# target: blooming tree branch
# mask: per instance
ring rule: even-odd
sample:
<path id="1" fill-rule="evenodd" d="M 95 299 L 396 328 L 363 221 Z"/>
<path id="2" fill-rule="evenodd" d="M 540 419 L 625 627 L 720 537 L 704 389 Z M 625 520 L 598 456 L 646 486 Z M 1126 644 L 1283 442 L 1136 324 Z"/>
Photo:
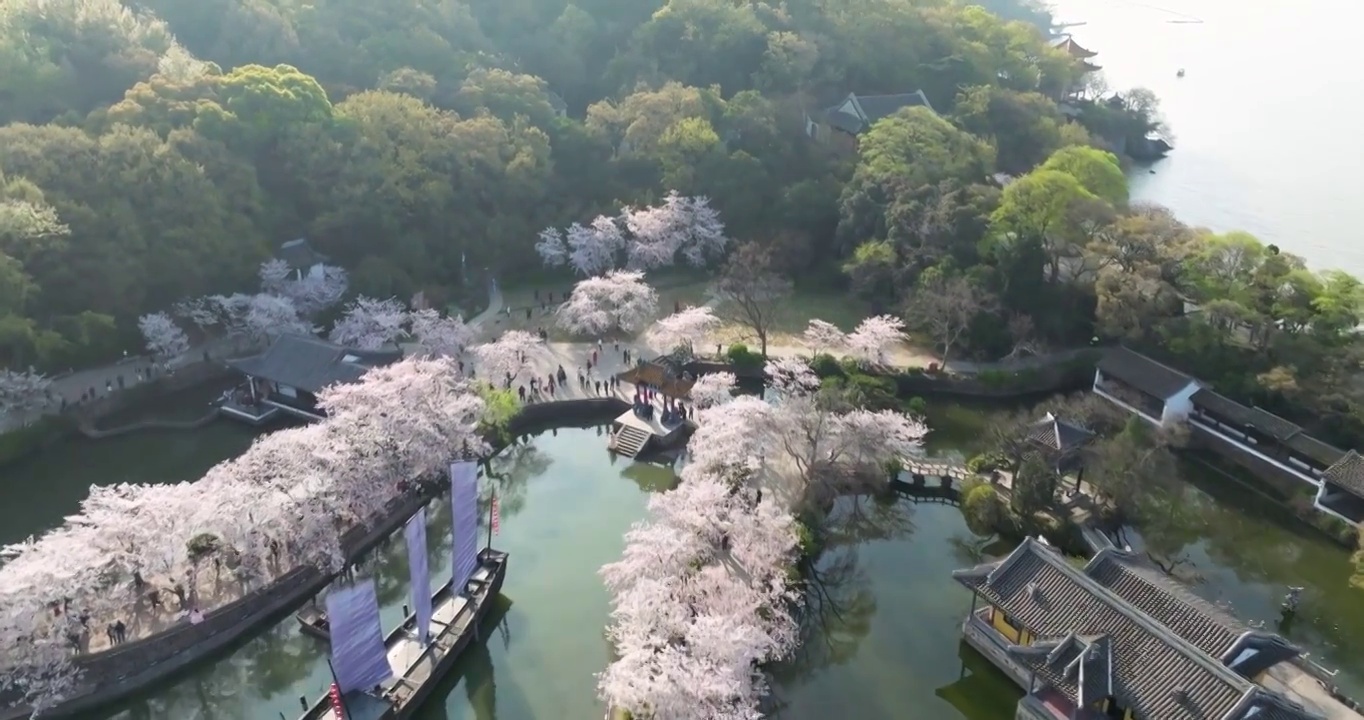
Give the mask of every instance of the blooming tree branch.
<path id="1" fill-rule="evenodd" d="M 791 584 L 789 570 L 796 558 L 795 523 L 776 493 L 759 490 L 794 484 L 798 493 L 845 471 L 882 466 L 886 458 L 915 453 L 926 429 L 916 421 L 894 413 L 847 409 L 825 394 L 811 369 L 798 360 L 775 360 L 766 369 L 778 396 L 773 403 L 748 395 L 701 410 L 699 426 L 688 446 L 689 459 L 677 489 L 651 499 L 648 519 L 628 532 L 622 559 L 602 567 L 601 574 L 613 600 L 609 632 L 619 658 L 598 676 L 598 694 L 613 706 L 643 717 L 695 720 L 760 718 L 759 703 L 767 689 L 760 665 L 787 656 L 798 642 L 794 613 L 800 599 Z M 726 395 L 734 379 L 708 374 L 693 387 L 693 401 Z"/>
<path id="2" fill-rule="evenodd" d="M 599 336 L 615 331 L 633 332 L 642 328 L 657 310 L 657 294 L 645 281 L 641 272 L 613 271 L 603 276 L 588 278 L 576 284 L 568 300 L 557 311 L 558 325 L 576 335 Z"/>
<path id="3" fill-rule="evenodd" d="M 51 382 L 46 376 L 32 372 L 0 369 L 0 416 L 22 416 L 47 406 Z"/>
<path id="4" fill-rule="evenodd" d="M 443 316 L 435 309 L 423 309 L 411 313 L 411 334 L 425 354 L 433 356 L 452 356 L 460 354 L 471 344 L 475 337 L 475 330 L 466 324 L 461 316 Z"/>
<path id="5" fill-rule="evenodd" d="M 702 409 L 713 407 L 727 403 L 734 399 L 733 392 L 737 383 L 737 377 L 732 373 L 724 372 L 701 375 L 694 383 L 689 391 L 690 399 L 695 406 Z"/>
<path id="6" fill-rule="evenodd" d="M 691 348 L 713 334 L 720 327 L 720 321 L 708 306 L 692 306 L 663 318 L 654 323 L 645 334 L 645 342 L 660 352 L 669 352 L 679 347 Z"/>
<path id="7" fill-rule="evenodd" d="M 539 337 L 528 332 L 517 330 L 510 330 L 505 332 L 494 342 L 478 345 L 471 348 L 478 367 L 489 382 L 496 382 L 509 375 L 514 378 L 527 366 L 529 360 L 545 348 Z"/>
<path id="8" fill-rule="evenodd" d="M 331 341 L 343 346 L 364 350 L 376 350 L 388 344 L 395 342 L 406 334 L 404 327 L 408 319 L 408 311 L 402 303 L 392 298 L 382 300 L 360 296 L 347 305 L 344 314 L 335 324 L 329 336 Z"/>
<path id="9" fill-rule="evenodd" d="M 190 345 L 186 333 L 164 312 L 145 314 L 139 318 L 138 325 L 146 343 L 146 347 L 157 359 L 168 360 L 180 356 L 189 351 Z"/>
<path id="10" fill-rule="evenodd" d="M 882 365 L 886 363 L 886 353 L 904 341 L 905 337 L 905 323 L 897 317 L 889 315 L 880 315 L 864 319 L 846 338 L 846 346 L 858 360 L 864 363 Z"/>
<path id="11" fill-rule="evenodd" d="M 303 566 L 329 573 L 339 570 L 345 560 L 340 538 L 349 527 L 370 525 L 385 514 L 398 492 L 394 481 L 435 476 L 460 450 L 487 451 L 477 430 L 486 408 L 473 387 L 459 378 L 451 359 L 409 359 L 368 373 L 360 383 L 330 387 L 320 394 L 319 404 L 329 412 L 326 421 L 265 435 L 240 456 L 213 467 L 199 482 L 170 485 L 121 485 L 92 488 L 79 513 L 41 538 L 5 548 L 0 573 L 0 689 L 14 689 L 34 708 L 50 707 L 73 689 L 79 678 L 75 660 L 86 628 L 76 618 L 87 615 L 93 628 L 130 614 L 145 601 L 146 586 L 165 589 L 173 583 L 195 588 L 199 564 L 211 554 L 246 593 Z"/>
<path id="12" fill-rule="evenodd" d="M 675 264 L 679 255 L 689 263 L 699 267 L 719 256 L 728 244 L 723 223 L 706 196 L 686 197 L 672 191 L 660 205 L 641 209 L 624 208 L 619 217 L 599 216 L 586 226 L 574 222 L 565 232 L 551 226 L 539 234 L 536 249 L 547 266 L 567 265 L 581 275 L 592 276 L 623 266 L 629 269 L 642 271 Z"/>
<path id="13" fill-rule="evenodd" d="M 847 346 L 847 335 L 832 323 L 818 319 L 811 319 L 802 335 L 803 342 L 814 353 L 838 353 L 844 351 Z"/>

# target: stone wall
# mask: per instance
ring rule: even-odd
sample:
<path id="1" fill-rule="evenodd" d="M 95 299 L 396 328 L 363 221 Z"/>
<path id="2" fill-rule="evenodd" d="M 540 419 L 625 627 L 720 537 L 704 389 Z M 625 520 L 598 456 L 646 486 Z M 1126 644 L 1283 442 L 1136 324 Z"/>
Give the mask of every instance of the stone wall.
<path id="1" fill-rule="evenodd" d="M 193 626 L 186 621 L 159 633 L 81 659 L 85 685 L 80 695 L 43 715 L 55 718 L 82 712 L 143 689 L 169 675 L 185 669 L 209 657 L 263 625 L 274 622 L 324 589 L 333 578 L 311 567 L 293 571 L 235 601 L 209 612 L 202 623 Z M 588 426 L 611 420 L 629 408 L 628 404 L 617 398 L 589 398 L 526 405 L 509 423 L 508 431 L 513 437 L 553 427 Z M 353 528 L 341 538 L 348 559 L 355 560 L 398 529 L 414 512 L 439 494 L 440 484 L 417 484 L 413 491 L 391 501 L 389 514 L 371 529 Z M 27 718 L 28 711 L 22 708 L 0 711 L 0 720 Z M 493 442 L 498 450 L 504 442 Z"/>

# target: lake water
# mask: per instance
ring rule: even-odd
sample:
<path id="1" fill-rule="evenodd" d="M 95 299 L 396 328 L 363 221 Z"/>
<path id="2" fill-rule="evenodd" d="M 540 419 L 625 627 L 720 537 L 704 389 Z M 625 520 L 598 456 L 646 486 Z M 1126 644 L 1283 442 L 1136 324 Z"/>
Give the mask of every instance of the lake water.
<path id="1" fill-rule="evenodd" d="M 1357 125 L 1364 99 L 1357 91 L 1356 24 L 1344 20 L 1339 11 L 1349 6 L 1336 0 L 1246 3 L 1241 0 L 1062 0 L 1052 3 L 1059 22 L 1086 22 L 1069 30 L 1081 45 L 1099 54 L 1091 61 L 1101 66 L 1111 88 L 1148 87 L 1158 94 L 1177 149 L 1154 167 L 1155 175 L 1141 168 L 1132 174 L 1132 198 L 1166 204 L 1184 221 L 1221 231 L 1242 229 L 1307 259 L 1314 268 L 1339 268 L 1364 277 L 1364 243 L 1360 243 L 1351 209 L 1364 192 Z"/>
<path id="2" fill-rule="evenodd" d="M 484 644 L 474 646 L 419 717 L 425 720 L 595 720 L 601 716 L 593 675 L 608 664 L 607 597 L 595 570 L 621 553 L 623 531 L 643 516 L 649 494 L 669 488 L 674 480 L 670 468 L 611 459 L 600 428 L 552 430 L 511 448 L 493 462 L 491 475 L 502 500 L 502 526 L 494 545 L 512 552 L 503 603 Z M 774 669 L 774 718 L 801 720 L 846 716 L 876 720 L 1009 720 L 1019 692 L 1002 675 L 960 643 L 957 626 L 970 604 L 969 594 L 949 579 L 951 570 L 979 562 L 981 547 L 952 506 L 913 503 L 907 499 L 843 498 L 833 516 L 845 541 L 828 549 L 816 565 L 803 646 L 795 657 Z M 1152 546 L 1185 557 L 1199 592 L 1273 628 L 1280 599 L 1289 584 L 1307 587 L 1296 623 L 1280 630 L 1309 649 L 1320 663 L 1340 670 L 1340 684 L 1350 694 L 1364 697 L 1364 648 L 1346 640 L 1364 635 L 1359 592 L 1347 587 L 1348 554 L 1284 518 L 1283 513 L 1193 468 L 1186 468 L 1191 483 L 1186 514 L 1147 533 Z M 223 657 L 125 704 L 91 716 L 86 720 L 270 720 L 297 717 L 300 696 L 317 697 L 329 684 L 324 647 L 287 619 Z M 71 464 L 69 449 L 57 448 L 28 465 L 25 477 L 46 478 L 47 491 L 26 495 L 30 514 L 55 519 L 71 512 L 82 487 L 111 478 L 133 479 L 157 442 L 163 454 L 185 456 L 181 477 L 161 465 L 151 477 L 160 480 L 192 479 L 206 465 L 240 450 L 231 442 L 213 441 L 213 432 L 236 438 L 231 424 L 212 426 L 208 435 L 131 436 L 82 448 L 103 453 L 100 467 Z M 983 413 L 955 405 L 930 408 L 931 453 L 947 456 L 970 455 L 982 435 Z M 379 549 L 373 562 L 387 625 L 396 622 L 407 599 L 405 549 L 398 538 Z M 448 569 L 448 504 L 436 501 L 430 514 L 433 569 Z"/>

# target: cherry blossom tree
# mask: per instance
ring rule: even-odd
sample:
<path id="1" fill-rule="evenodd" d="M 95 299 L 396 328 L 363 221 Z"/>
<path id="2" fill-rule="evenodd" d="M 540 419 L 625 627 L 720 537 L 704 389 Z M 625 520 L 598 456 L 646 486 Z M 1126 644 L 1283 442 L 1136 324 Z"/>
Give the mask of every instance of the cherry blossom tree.
<path id="1" fill-rule="evenodd" d="M 802 335 L 803 342 L 813 353 L 841 353 L 847 348 L 847 336 L 843 331 L 833 324 L 819 319 L 811 319 Z"/>
<path id="2" fill-rule="evenodd" d="M 721 255 L 728 243 L 718 212 L 710 206 L 709 198 L 702 196 L 686 197 L 671 190 L 661 205 L 638 210 L 627 209 L 624 215 L 627 228 L 632 236 L 627 248 L 627 268 L 639 270 L 647 270 L 674 264 L 679 251 L 688 264 L 700 267 Z"/>
<path id="3" fill-rule="evenodd" d="M 252 295 L 235 295 L 217 298 L 232 327 L 259 343 L 283 334 L 315 335 L 319 329 L 302 316 L 296 304 L 287 298 L 263 293 Z"/>
<path id="4" fill-rule="evenodd" d="M 329 336 L 330 341 L 343 346 L 363 350 L 375 350 L 397 341 L 406 334 L 404 327 L 410 317 L 407 308 L 395 298 L 377 299 L 360 296 L 347 305 L 341 318 L 337 320 Z"/>
<path id="5" fill-rule="evenodd" d="M 618 257 L 625 246 L 625 235 L 617 219 L 603 215 L 596 218 L 586 226 L 574 222 L 564 233 L 554 228 L 548 228 L 540 233 L 536 248 L 546 264 L 553 266 L 569 265 L 575 272 L 585 276 L 593 276 L 616 267 Z"/>
<path id="6" fill-rule="evenodd" d="M 6 369 L 0 369 L 0 416 L 21 417 L 48 406 L 51 381 L 43 375 L 28 371 L 17 371 Z"/>
<path id="7" fill-rule="evenodd" d="M 623 559 L 603 567 L 601 573 L 612 596 L 612 624 L 608 631 L 619 658 L 598 676 L 600 695 L 612 705 L 642 717 L 700 720 L 761 717 L 757 706 L 767 689 L 758 665 L 786 657 L 795 648 L 797 626 L 793 615 L 799 601 L 788 572 L 797 552 L 795 522 L 784 510 L 732 476 L 686 468 L 679 488 L 651 499 L 648 519 L 627 533 Z"/>
<path id="8" fill-rule="evenodd" d="M 795 524 L 787 508 L 844 473 L 883 467 L 886 459 L 917 452 L 926 429 L 918 422 L 894 413 L 852 409 L 839 402 L 838 394 L 824 391 L 812 370 L 803 361 L 782 358 L 769 362 L 765 371 L 776 394 L 772 402 L 747 395 L 701 410 L 699 427 L 688 445 L 688 461 L 677 489 L 651 499 L 648 519 L 628 532 L 621 560 L 602 567 L 601 574 L 611 596 L 611 625 L 608 631 L 619 658 L 598 676 L 599 695 L 611 705 L 641 717 L 695 719 L 761 717 L 758 704 L 768 689 L 760 665 L 786 657 L 796 646 L 798 595 L 790 583 L 790 569 L 795 560 Z M 700 396 L 713 398 L 733 377 L 708 381 Z"/>
<path id="9" fill-rule="evenodd" d="M 724 372 L 701 375 L 694 383 L 689 392 L 690 399 L 693 405 L 701 409 L 713 407 L 727 403 L 734 399 L 733 392 L 737 384 L 737 377 L 732 373 Z"/>
<path id="10" fill-rule="evenodd" d="M 882 366 L 886 361 L 886 353 L 903 342 L 905 338 L 905 323 L 897 317 L 889 315 L 880 315 L 864 319 L 846 338 L 846 344 L 852 355 L 862 362 Z"/>
<path id="11" fill-rule="evenodd" d="M 349 286 L 349 277 L 344 269 L 336 266 L 324 265 L 301 275 L 285 261 L 280 259 L 271 259 L 261 264 L 258 274 L 263 292 L 287 298 L 293 301 L 306 317 L 339 303 Z"/>
<path id="12" fill-rule="evenodd" d="M 138 321 L 138 326 L 144 338 L 147 349 L 157 358 L 167 360 L 181 356 L 189 350 L 190 346 L 187 335 L 172 319 L 167 313 L 157 312 L 141 316 Z"/>
<path id="13" fill-rule="evenodd" d="M 281 296 L 264 293 L 252 295 L 238 293 L 231 295 L 217 295 L 183 301 L 174 308 L 175 315 L 192 323 L 205 333 L 212 333 L 216 327 L 225 333 L 245 336 L 257 345 L 281 334 L 315 334 L 318 328 L 303 317 L 294 301 Z"/>
<path id="14" fill-rule="evenodd" d="M 88 614 L 90 630 L 101 628 L 145 602 L 146 587 L 163 588 L 183 584 L 191 600 L 210 578 L 200 576 L 205 559 L 211 555 L 241 595 L 305 566 L 336 573 L 346 561 L 340 539 L 350 527 L 367 526 L 386 514 L 398 491 L 394 481 L 437 476 L 460 451 L 487 452 L 477 428 L 487 409 L 471 384 L 459 378 L 452 359 L 409 359 L 368 373 L 359 383 L 327 388 L 318 400 L 329 416 L 322 422 L 266 435 L 239 457 L 217 465 L 195 484 L 97 486 L 67 523 L 39 538 L 5 548 L 0 573 L 0 689 L 17 690 L 34 709 L 50 707 L 72 691 L 80 679 L 75 658 L 89 647 L 88 631 L 76 618 Z M 214 595 L 229 601 L 234 595 L 220 587 Z"/>
<path id="15" fill-rule="evenodd" d="M 568 266 L 581 275 L 593 276 L 621 267 L 642 271 L 674 264 L 679 255 L 692 265 L 700 267 L 722 254 L 728 243 L 723 224 L 707 197 L 683 197 L 673 190 L 659 206 L 640 209 L 624 208 L 618 217 L 599 216 L 587 225 L 574 223 L 564 231 L 551 227 L 539 233 L 536 250 L 548 266 Z"/>
<path id="16" fill-rule="evenodd" d="M 714 333 L 720 327 L 720 321 L 708 306 L 692 306 L 663 318 L 654 323 L 645 334 L 645 342 L 660 352 L 669 352 L 679 347 L 684 347 L 690 350 L 694 345 L 703 341 Z"/>
<path id="17" fill-rule="evenodd" d="M 489 382 L 495 382 L 509 375 L 515 378 L 533 357 L 544 350 L 544 344 L 539 337 L 528 332 L 517 330 L 510 330 L 505 332 L 493 342 L 471 347 L 478 368 Z"/>
<path id="18" fill-rule="evenodd" d="M 433 356 L 451 356 L 459 354 L 472 343 L 476 335 L 475 330 L 465 323 L 462 316 L 443 316 L 435 309 L 424 309 L 411 312 L 411 334 L 423 353 Z"/>
<path id="19" fill-rule="evenodd" d="M 601 276 L 588 278 L 576 284 L 567 302 L 560 306 L 557 312 L 558 323 L 564 329 L 576 334 L 591 336 L 599 336 L 616 331 L 634 332 L 642 328 L 657 310 L 657 294 L 644 280 L 643 272 L 613 271 Z"/>

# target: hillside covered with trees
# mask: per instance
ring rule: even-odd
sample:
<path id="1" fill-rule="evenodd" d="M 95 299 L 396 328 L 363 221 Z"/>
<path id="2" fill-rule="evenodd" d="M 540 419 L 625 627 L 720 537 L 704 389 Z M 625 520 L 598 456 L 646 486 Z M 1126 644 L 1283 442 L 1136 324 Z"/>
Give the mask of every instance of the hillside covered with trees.
<path id="1" fill-rule="evenodd" d="M 710 197 L 736 243 L 800 284 L 838 285 L 905 320 L 950 361 L 1114 338 L 1154 349 L 1232 395 L 1283 413 L 1344 444 L 1361 444 L 1364 393 L 1349 380 L 1358 366 L 1359 282 L 1343 273 L 1313 273 L 1299 259 L 1241 233 L 1218 234 L 1186 227 L 1162 209 L 1130 205 L 1119 159 L 1107 150 L 1159 128 L 1156 100 L 1144 91 L 1073 94 L 1085 80 L 1081 63 L 1049 42 L 1045 11 L 999 0 L 985 8 L 943 0 L 792 0 L 782 3 L 724 0 L 313 0 L 7 0 L 0 9 L 0 364 L 49 370 L 97 363 L 138 344 L 136 318 L 188 298 L 252 287 L 257 268 L 281 242 L 301 236 L 350 271 L 352 293 L 405 299 L 419 290 L 438 304 L 479 298 L 487 273 L 509 282 L 536 266 L 537 232 L 680 194 Z M 917 93 L 930 105 L 901 108 L 861 130 L 855 145 L 820 138 L 809 119 L 846 97 Z"/>

